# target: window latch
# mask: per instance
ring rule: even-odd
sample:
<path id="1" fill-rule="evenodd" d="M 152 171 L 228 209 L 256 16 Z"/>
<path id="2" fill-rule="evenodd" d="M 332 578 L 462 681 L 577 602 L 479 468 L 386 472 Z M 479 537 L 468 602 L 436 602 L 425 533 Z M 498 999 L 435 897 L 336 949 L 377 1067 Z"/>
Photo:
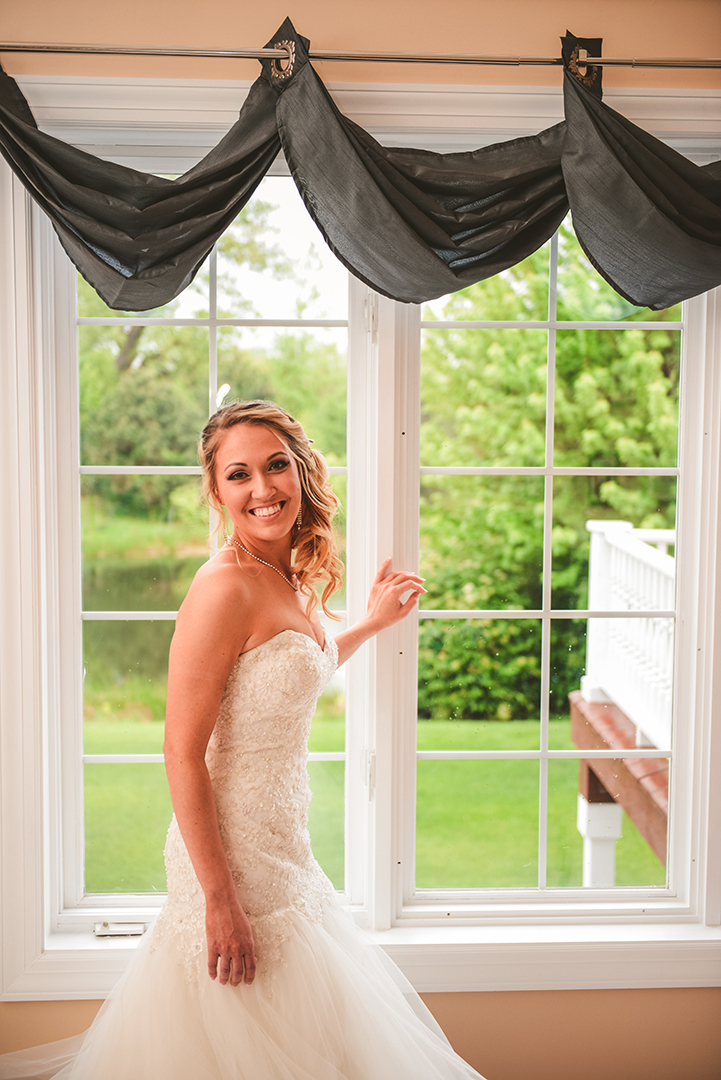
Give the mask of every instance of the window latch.
<path id="1" fill-rule="evenodd" d="M 376 781 L 376 751 L 368 751 L 366 755 L 366 781 L 368 789 L 368 797 L 371 801 L 375 789 Z"/>
<path id="2" fill-rule="evenodd" d="M 378 298 L 377 294 L 373 292 L 369 292 L 366 297 L 364 306 L 365 314 L 365 325 L 367 333 L 370 334 L 372 344 L 376 343 L 378 335 Z"/>
<path id="3" fill-rule="evenodd" d="M 95 937 L 141 936 L 146 930 L 146 923 L 114 922 L 103 921 L 95 924 L 94 929 Z"/>

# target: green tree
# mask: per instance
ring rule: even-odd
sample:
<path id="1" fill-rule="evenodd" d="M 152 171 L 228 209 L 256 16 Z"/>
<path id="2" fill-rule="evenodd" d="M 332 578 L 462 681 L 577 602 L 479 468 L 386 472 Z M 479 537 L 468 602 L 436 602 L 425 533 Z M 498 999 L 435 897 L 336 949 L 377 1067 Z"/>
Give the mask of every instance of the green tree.
<path id="1" fill-rule="evenodd" d="M 208 330 L 192 326 L 134 326 L 86 324 L 79 329 L 79 377 L 82 462 L 94 465 L 196 465 L 197 435 L 207 416 Z M 268 218 L 274 206 L 257 199 L 252 201 L 229 230 L 219 239 L 219 250 L 235 265 L 270 271 L 277 279 L 291 274 L 291 268 L 273 237 Z M 163 518 L 177 513 L 169 496 L 178 484 L 168 478 L 144 476 L 120 476 L 95 479 L 93 490 L 111 503 L 115 512 Z M 263 397 L 271 395 L 271 386 L 259 355 L 241 347 L 229 335 L 224 341 L 224 360 L 233 368 L 235 397 Z M 80 316 L 93 318 L 118 317 L 118 312 L 110 311 L 84 279 L 78 278 L 78 307 Z M 191 287 L 198 315 L 207 315 L 207 272 L 201 272 Z M 226 301 L 232 293 L 235 314 L 254 315 L 253 306 L 240 295 L 230 275 L 223 288 Z M 178 307 L 177 302 L 143 316 L 173 316 Z"/>
<path id="2" fill-rule="evenodd" d="M 591 270 L 569 227 L 561 230 L 558 319 L 626 321 L 630 329 L 557 330 L 554 461 L 558 466 L 660 466 L 676 464 L 679 334 L 662 323 L 678 313 L 638 311 L 619 297 Z M 421 448 L 424 465 L 540 466 L 545 462 L 546 332 L 521 328 L 509 330 L 427 330 L 423 344 Z M 421 493 L 421 562 L 428 590 L 425 607 L 494 609 L 537 608 L 541 603 L 543 523 L 543 477 L 448 477 L 424 476 Z M 489 620 L 460 627 L 430 620 L 421 622 L 419 692 L 420 715 L 518 719 L 537 715 L 541 636 L 527 621 Z M 557 477 L 554 487 L 552 590 L 554 607 L 581 608 L 587 605 L 588 537 L 584 524 L 588 518 L 625 518 L 638 527 L 673 527 L 676 493 L 671 479 L 598 477 Z M 539 316 L 547 294 L 547 251 L 540 251 L 499 277 L 454 294 L 444 306 L 444 319 L 515 320 Z M 565 708 L 565 693 L 578 685 L 585 653 L 582 624 L 571 622 L 554 629 L 551 663 L 559 712 Z M 657 330 L 632 330 L 633 321 L 659 321 Z"/>

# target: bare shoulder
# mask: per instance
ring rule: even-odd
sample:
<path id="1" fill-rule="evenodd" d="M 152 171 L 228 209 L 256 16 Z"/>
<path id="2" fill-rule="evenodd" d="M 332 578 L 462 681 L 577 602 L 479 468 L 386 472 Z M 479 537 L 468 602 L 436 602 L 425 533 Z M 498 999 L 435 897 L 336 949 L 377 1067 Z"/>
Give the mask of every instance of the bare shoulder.
<path id="1" fill-rule="evenodd" d="M 245 644 L 251 627 L 251 611 L 248 583 L 238 566 L 224 557 L 217 556 L 199 570 L 179 611 L 169 655 L 168 688 L 166 715 L 166 746 L 186 746 L 199 738 L 203 753 L 217 716 L 222 694 L 234 665 Z"/>
<path id="2" fill-rule="evenodd" d="M 252 599 L 248 579 L 236 562 L 223 557 L 219 554 L 212 558 L 198 570 L 178 613 L 175 637 L 192 640 L 195 646 L 214 649 L 221 640 L 224 647 L 237 657 L 250 631 L 250 617 L 252 609 Z"/>

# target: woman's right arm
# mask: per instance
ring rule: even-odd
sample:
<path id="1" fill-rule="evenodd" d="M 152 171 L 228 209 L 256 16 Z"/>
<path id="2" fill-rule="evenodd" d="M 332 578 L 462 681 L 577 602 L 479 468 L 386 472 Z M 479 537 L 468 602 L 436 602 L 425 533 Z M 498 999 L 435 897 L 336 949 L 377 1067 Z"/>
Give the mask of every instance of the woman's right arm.
<path id="1" fill-rule="evenodd" d="M 167 775 L 176 819 L 206 900 L 206 929 L 208 945 L 208 968 L 210 977 L 235 986 L 252 982 L 255 970 L 252 931 L 247 917 L 239 903 L 221 840 L 214 797 L 204 755 L 214 726 L 226 682 L 246 640 L 241 629 L 247 622 L 242 617 L 245 599 L 236 584 L 237 576 L 222 569 L 197 577 L 179 613 L 170 651 L 164 751 Z"/>

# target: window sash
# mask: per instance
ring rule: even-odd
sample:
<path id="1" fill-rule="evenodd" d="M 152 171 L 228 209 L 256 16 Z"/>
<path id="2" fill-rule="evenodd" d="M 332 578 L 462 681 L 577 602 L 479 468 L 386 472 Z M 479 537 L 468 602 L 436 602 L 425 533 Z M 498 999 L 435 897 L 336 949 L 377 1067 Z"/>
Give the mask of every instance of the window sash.
<path id="1" fill-rule="evenodd" d="M 494 917 L 505 906 L 508 914 L 522 905 L 527 913 L 535 903 L 536 914 L 606 909 L 634 917 L 654 904 L 673 902 L 686 910 L 693 902 L 688 804 L 692 789 L 691 745 L 676 731 L 671 749 L 654 751 L 651 756 L 675 759 L 669 838 L 674 846 L 667 887 L 624 887 L 613 892 L 583 888 L 415 890 L 413 878 L 415 814 L 416 721 L 416 628 L 410 620 L 382 634 L 366 672 L 372 686 L 365 703 L 351 691 L 350 707 L 370 709 L 368 752 L 375 753 L 375 805 L 365 815 L 369 836 L 367 903 L 370 923 L 379 929 L 434 918 L 434 907 L 442 904 L 446 918 L 457 917 L 465 922 Z M 365 422 L 371 431 L 382 429 L 383 459 L 397 464 L 393 480 L 370 478 L 378 521 L 375 542 L 366 540 L 365 551 L 394 551 L 397 565 L 416 565 L 413 535 L 417 528 L 419 478 L 433 467 L 418 467 L 417 447 L 410 451 L 412 416 L 418 426 L 420 329 L 418 314 L 394 312 L 390 301 L 368 295 L 364 304 L 380 308 L 366 329 L 365 353 L 365 379 L 379 394 Z M 610 474 L 679 476 L 683 467 L 687 477 L 686 490 L 680 493 L 677 514 L 678 610 L 652 613 L 677 618 L 684 631 L 694 622 L 697 600 L 688 572 L 698 562 L 699 516 L 705 516 L 693 488 L 701 469 L 697 422 L 703 376 L 693 332 L 688 330 L 682 347 L 686 384 L 682 399 L 679 467 L 646 469 L 572 468 L 553 466 L 514 469 L 512 473 L 544 475 Z M 420 612 L 422 618 L 454 617 L 543 618 L 547 626 L 553 618 L 609 617 L 621 613 L 554 610 L 550 603 L 550 503 L 546 501 L 546 588 L 542 610 L 517 612 L 477 611 Z M 676 635 L 676 715 L 693 715 L 694 685 L 688 665 L 688 636 Z M 501 758 L 580 759 L 589 755 L 584 751 L 550 751 L 546 748 L 534 753 L 499 752 Z M 688 302 L 682 325 L 698 324 L 702 300 Z M 494 474 L 501 469 L 443 469 L 450 473 Z M 395 336 L 394 349 L 390 349 L 382 331 L 384 317 L 389 341 Z M 598 756 L 619 757 L 618 750 Z M 356 528 L 368 527 L 368 522 L 356 521 Z M 416 320 L 412 333 L 407 328 L 411 318 Z M 552 401 L 553 385 L 549 378 L 548 393 Z M 385 379 L 382 396 L 377 387 Z"/>
<path id="2" fill-rule="evenodd" d="M 68 763 L 63 800 L 65 808 L 62 818 L 67 849 L 75 854 L 64 864 L 64 888 L 66 909 L 114 907 L 119 899 L 122 905 L 156 906 L 162 902 L 165 893 L 86 893 L 84 886 L 85 874 L 85 833 L 84 764 L 159 764 L 165 762 L 163 753 L 126 753 L 88 754 L 83 751 L 82 709 L 65 717 L 66 741 L 77 749 L 80 743 L 80 755 Z M 73 292 L 72 310 L 65 313 L 78 326 L 187 326 L 208 328 L 208 400 L 210 413 L 214 412 L 218 386 L 218 347 L 217 331 L 219 327 L 322 328 L 348 328 L 348 319 L 296 318 L 220 318 L 217 314 L 218 279 L 217 246 L 209 256 L 208 316 L 193 317 L 79 317 L 77 313 L 76 273 L 67 259 L 68 288 Z M 102 466 L 86 464 L 77 466 L 75 471 L 80 477 L 122 475 L 201 476 L 203 471 L 199 466 L 117 465 Z M 143 610 L 84 610 L 80 611 L 82 648 L 82 624 L 95 621 L 175 621 L 178 611 Z M 308 761 L 346 761 L 345 751 L 331 752 L 313 751 L 308 754 Z M 328 471 L 331 476 L 348 476 L 348 466 L 329 466 Z M 78 485 L 74 508 L 75 522 L 80 522 L 80 490 Z M 73 359 L 76 399 L 78 394 L 77 349 Z M 79 523 L 74 548 L 81 550 L 81 527 Z M 82 591 L 82 580 L 77 580 L 75 592 Z M 73 444 L 78 448 L 79 431 Z M 346 612 L 336 610 L 342 618 Z"/>

